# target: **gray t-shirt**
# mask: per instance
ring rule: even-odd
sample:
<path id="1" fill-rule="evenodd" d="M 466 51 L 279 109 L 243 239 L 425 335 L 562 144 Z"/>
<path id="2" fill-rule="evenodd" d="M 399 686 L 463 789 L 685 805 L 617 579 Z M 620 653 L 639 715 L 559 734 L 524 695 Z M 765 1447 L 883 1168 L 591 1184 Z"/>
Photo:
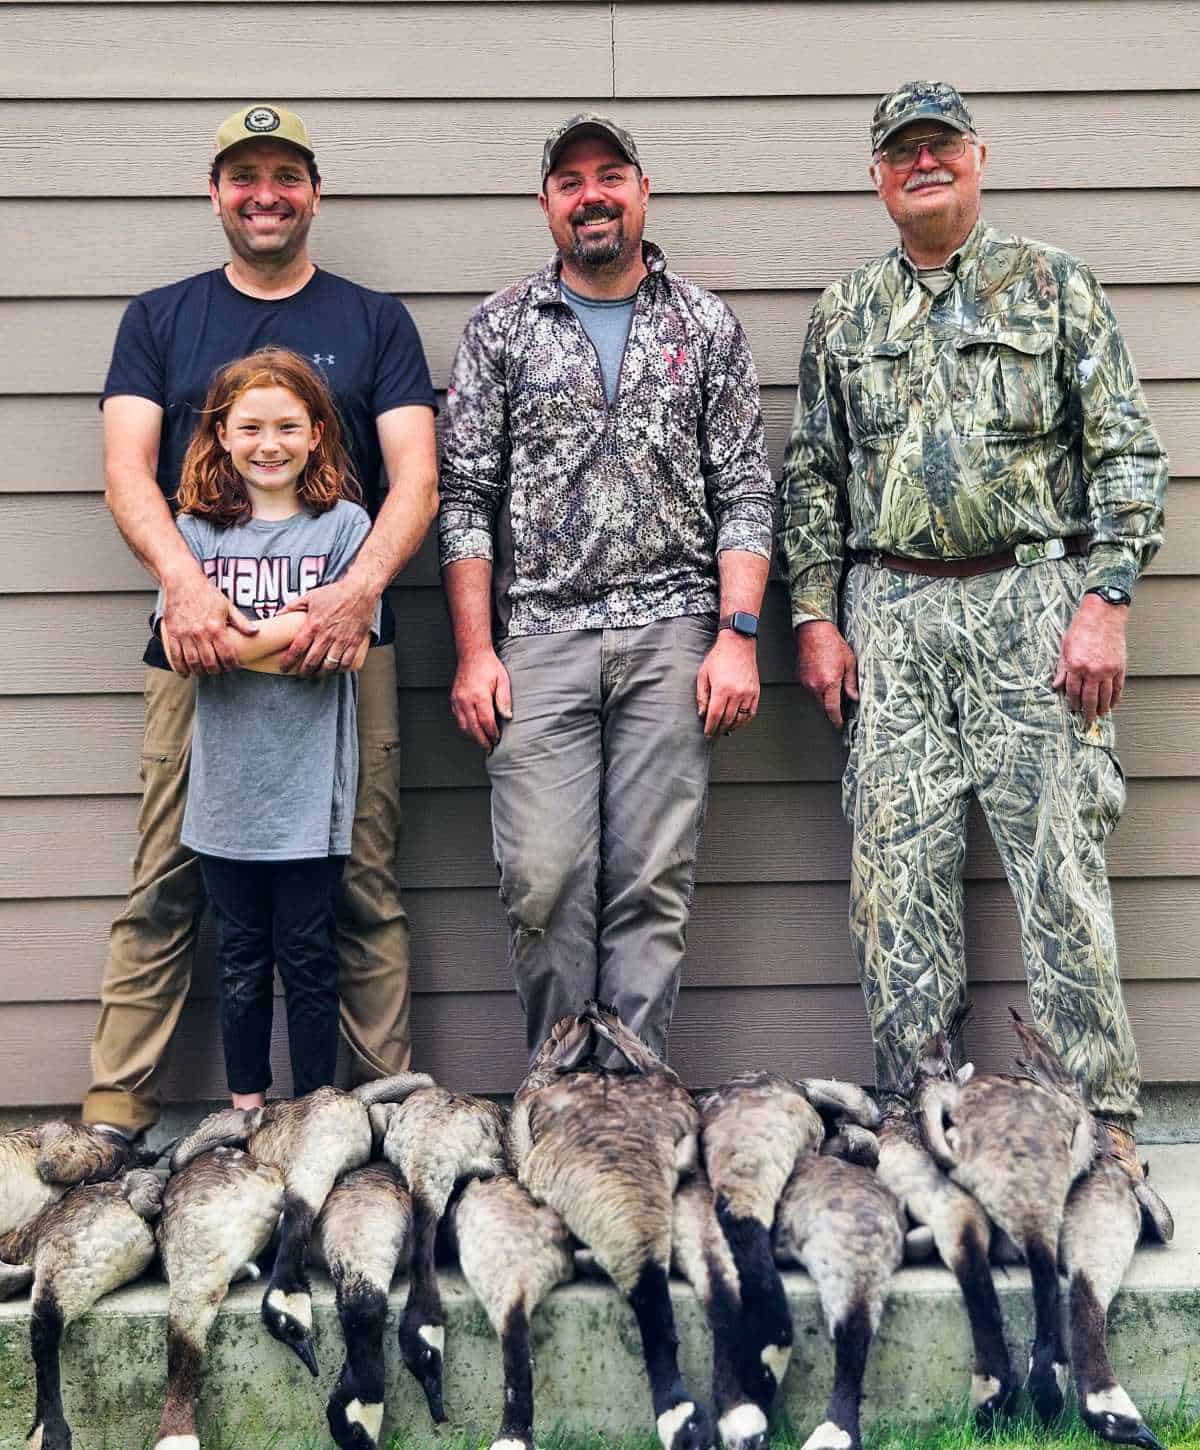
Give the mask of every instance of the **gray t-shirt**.
<path id="1" fill-rule="evenodd" d="M 196 852 L 228 859 L 272 861 L 346 855 L 350 849 L 358 771 L 356 676 L 340 673 L 310 679 L 242 671 L 199 679 L 188 791 L 181 841 Z M 291 600 L 344 574 L 371 528 L 367 513 L 344 499 L 319 517 L 304 512 L 282 521 L 251 520 L 225 529 L 187 513 L 178 516 L 178 528 L 209 579 L 251 619 L 270 618 Z M 372 630 L 378 638 L 379 607 Z M 163 606 L 160 592 L 155 621 Z"/>
<path id="2" fill-rule="evenodd" d="M 588 298 L 574 292 L 560 280 L 562 298 L 579 319 L 598 354 L 609 404 L 616 400 L 619 375 L 633 317 L 636 295 L 624 299 L 602 300 Z"/>

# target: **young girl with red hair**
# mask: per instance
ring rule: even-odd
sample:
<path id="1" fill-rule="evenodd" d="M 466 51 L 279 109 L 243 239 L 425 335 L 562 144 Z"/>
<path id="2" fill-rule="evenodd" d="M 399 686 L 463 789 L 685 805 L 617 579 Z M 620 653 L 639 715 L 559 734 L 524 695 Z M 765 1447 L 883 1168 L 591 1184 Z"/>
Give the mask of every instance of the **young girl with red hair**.
<path id="1" fill-rule="evenodd" d="M 358 766 L 355 672 L 366 658 L 366 640 L 354 660 L 330 661 L 317 677 L 283 676 L 278 661 L 302 623 L 304 593 L 343 575 L 371 527 L 343 447 L 335 403 L 318 373 L 302 357 L 281 348 L 264 348 L 220 370 L 211 386 L 183 465 L 177 526 L 209 579 L 259 628 L 252 637 L 229 628 L 242 670 L 199 677 L 182 842 L 197 853 L 217 925 L 220 1019 L 228 1081 L 235 1107 L 259 1106 L 269 1085 L 274 965 L 283 981 L 294 1092 L 300 1095 L 334 1079 L 338 1017 L 335 899 L 351 840 Z M 163 637 L 169 660 L 175 663 L 172 639 Z"/>

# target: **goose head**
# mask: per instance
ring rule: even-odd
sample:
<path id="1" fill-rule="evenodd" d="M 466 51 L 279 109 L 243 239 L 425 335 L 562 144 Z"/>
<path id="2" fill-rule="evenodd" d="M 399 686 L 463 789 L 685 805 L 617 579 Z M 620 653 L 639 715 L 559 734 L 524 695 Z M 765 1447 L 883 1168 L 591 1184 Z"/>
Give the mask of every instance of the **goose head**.
<path id="1" fill-rule="evenodd" d="M 262 1306 L 262 1318 L 269 1333 L 282 1344 L 293 1351 L 315 1378 L 319 1373 L 312 1331 L 312 1310 L 310 1294 L 302 1291 L 290 1293 L 278 1288 L 271 1288 L 265 1295 Z"/>
<path id="2" fill-rule="evenodd" d="M 1163 1450 L 1162 1445 L 1145 1424 L 1138 1410 L 1122 1387 L 1118 1385 L 1108 1389 L 1090 1392 L 1081 1397 L 1079 1407 L 1081 1418 L 1096 1435 L 1109 1443 L 1135 1445 L 1144 1450 Z"/>
<path id="3" fill-rule="evenodd" d="M 724 1411 L 719 1420 L 717 1428 L 724 1450 L 765 1450 L 769 1439 L 769 1427 L 766 1415 L 757 1403 L 744 1401 Z"/>
<path id="4" fill-rule="evenodd" d="M 431 1418 L 436 1423 L 443 1423 L 446 1418 L 443 1400 L 444 1344 L 445 1332 L 444 1325 L 419 1322 L 418 1317 L 407 1317 L 401 1321 L 399 1340 L 401 1358 L 424 1392 Z"/>
<path id="5" fill-rule="evenodd" d="M 384 1409 L 383 1403 L 366 1402 L 359 1398 L 352 1376 L 344 1369 L 328 1400 L 326 1415 L 331 1436 L 341 1450 L 377 1450 L 382 1424 Z"/>
<path id="6" fill-rule="evenodd" d="M 657 1416 L 656 1427 L 663 1450 L 712 1450 L 715 1440 L 712 1423 L 708 1412 L 703 1405 L 684 1399 Z"/>

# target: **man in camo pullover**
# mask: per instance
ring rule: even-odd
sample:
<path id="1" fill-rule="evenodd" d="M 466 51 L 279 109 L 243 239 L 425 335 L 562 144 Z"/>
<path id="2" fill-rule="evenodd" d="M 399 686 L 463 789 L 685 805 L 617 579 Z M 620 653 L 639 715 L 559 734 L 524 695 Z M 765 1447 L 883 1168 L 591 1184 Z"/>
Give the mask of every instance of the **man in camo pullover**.
<path id="1" fill-rule="evenodd" d="M 494 847 L 510 931 L 511 961 L 533 1052 L 558 1018 L 599 995 L 661 1054 L 677 994 L 713 740 L 750 722 L 758 706 L 756 630 L 771 546 L 773 500 L 754 365 L 742 328 L 722 301 L 668 270 L 661 250 L 642 240 L 649 187 L 632 137 L 608 118 L 580 114 L 554 130 L 543 148 L 541 204 L 559 251 L 546 267 L 490 298 L 472 316 L 455 357 L 448 399 L 441 482 L 441 562 L 459 659 L 451 699 L 457 724 L 488 751 Z"/>
<path id="2" fill-rule="evenodd" d="M 850 916 L 882 1090 L 901 1091 L 911 1078 L 920 1044 L 965 997 L 961 881 L 968 797 L 978 798 L 1017 902 L 1032 1011 L 1101 1116 L 1121 1130 L 1113 1137 L 1128 1168 L 1139 1174 L 1129 1130 L 1138 1113 L 1139 1068 L 1120 985 L 1103 845 L 1125 802 L 1111 716 L 1124 684 L 1126 619 L 1135 582 L 1160 545 L 1167 463 L 1115 318 L 1094 277 L 1082 262 L 1051 246 L 998 232 L 980 220 L 980 182 L 987 153 L 961 95 L 943 82 L 910 82 L 880 100 L 871 126 L 872 179 L 900 233 L 900 246 L 829 287 L 815 306 L 801 360 L 798 399 L 784 467 L 782 545 L 790 580 L 798 675 L 840 727 L 844 698 L 854 704 L 843 804 L 854 832 Z"/>

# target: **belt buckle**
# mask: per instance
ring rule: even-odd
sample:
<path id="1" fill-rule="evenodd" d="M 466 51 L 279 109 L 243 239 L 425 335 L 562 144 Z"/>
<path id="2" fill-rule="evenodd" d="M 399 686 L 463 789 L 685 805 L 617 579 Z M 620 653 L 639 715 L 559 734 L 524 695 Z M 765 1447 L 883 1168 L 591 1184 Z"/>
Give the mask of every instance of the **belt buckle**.
<path id="1" fill-rule="evenodd" d="M 1047 561 L 1066 558 L 1066 542 L 1060 538 L 1054 538 L 1049 540 L 1023 543 L 1015 546 L 1014 553 L 1017 564 L 1024 567 Z"/>

